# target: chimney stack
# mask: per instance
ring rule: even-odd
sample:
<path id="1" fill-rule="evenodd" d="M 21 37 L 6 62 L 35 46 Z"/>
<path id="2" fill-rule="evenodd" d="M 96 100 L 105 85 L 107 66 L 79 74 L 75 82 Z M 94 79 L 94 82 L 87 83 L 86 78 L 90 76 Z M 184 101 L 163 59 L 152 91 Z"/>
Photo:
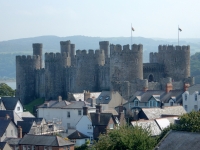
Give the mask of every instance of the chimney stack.
<path id="1" fill-rule="evenodd" d="M 100 122 L 100 116 L 99 109 L 96 109 L 95 118 L 95 123 L 97 126 Z"/>
<path id="2" fill-rule="evenodd" d="M 143 87 L 143 92 L 146 92 L 148 89 L 148 87 Z"/>
<path id="3" fill-rule="evenodd" d="M 6 120 L 10 119 L 10 117 L 7 113 L 5 119 L 6 117 Z"/>
<path id="4" fill-rule="evenodd" d="M 88 115 L 88 107 L 84 106 L 83 109 L 83 115 L 86 115 L 84 116 Z"/>
<path id="5" fill-rule="evenodd" d="M 173 90 L 173 86 L 172 83 L 167 83 L 166 88 L 166 93 L 169 93 L 169 91 Z"/>
<path id="6" fill-rule="evenodd" d="M 58 101 L 61 102 L 62 101 L 62 97 L 60 96 L 58 96 Z"/>
<path id="7" fill-rule="evenodd" d="M 84 101 L 86 101 L 89 97 L 90 99 L 91 93 L 90 95 L 90 91 L 84 91 Z"/>
<path id="8" fill-rule="evenodd" d="M 188 89 L 190 86 L 190 84 L 186 83 L 184 85 L 184 91 L 188 91 Z"/>
<path id="9" fill-rule="evenodd" d="M 18 126 L 18 138 L 22 138 L 22 130 L 21 126 Z"/>
<path id="10" fill-rule="evenodd" d="M 98 108 L 99 113 L 102 113 L 102 107 L 99 103 L 97 106 L 96 104 L 96 112 L 97 110 Z"/>

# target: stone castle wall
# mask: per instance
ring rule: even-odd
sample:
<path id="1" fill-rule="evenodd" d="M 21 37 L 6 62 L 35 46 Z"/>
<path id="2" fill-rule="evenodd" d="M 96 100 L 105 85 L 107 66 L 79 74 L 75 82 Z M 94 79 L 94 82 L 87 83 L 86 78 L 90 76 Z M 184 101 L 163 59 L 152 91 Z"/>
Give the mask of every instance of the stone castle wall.
<path id="1" fill-rule="evenodd" d="M 150 53 L 150 63 L 143 63 L 143 45 L 139 44 L 140 45 L 133 44 L 130 50 L 129 45 L 123 45 L 125 46 L 111 44 L 109 48 L 109 41 L 103 41 L 99 42 L 99 50 L 77 50 L 75 55 L 75 44 L 73 44 L 69 41 L 61 41 L 60 44 L 61 48 L 59 53 L 45 53 L 45 68 L 42 68 L 42 44 L 38 43 L 33 44 L 33 56 L 16 56 L 16 88 L 17 86 L 16 96 L 19 96 L 24 104 L 36 98 L 45 97 L 46 100 L 55 99 L 59 96 L 67 98 L 67 92 L 83 92 L 83 90 L 94 92 L 105 90 L 117 90 L 127 100 L 138 90 L 164 90 L 167 83 L 172 83 L 175 89 L 182 89 L 185 82 L 194 85 L 194 78 L 190 77 L 190 46 L 158 46 L 158 53 Z"/>

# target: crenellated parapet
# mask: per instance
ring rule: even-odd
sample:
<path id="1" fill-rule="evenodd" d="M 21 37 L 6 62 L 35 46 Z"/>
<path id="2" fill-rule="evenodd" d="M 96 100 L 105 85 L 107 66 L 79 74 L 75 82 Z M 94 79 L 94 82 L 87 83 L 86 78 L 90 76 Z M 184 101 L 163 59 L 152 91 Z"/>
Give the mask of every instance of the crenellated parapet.
<path id="1" fill-rule="evenodd" d="M 190 51 L 190 46 L 189 45 L 185 46 L 186 45 L 180 46 L 166 45 L 159 45 L 158 48 L 159 54 L 161 52 L 162 53 L 168 51 L 166 52 L 173 51 Z"/>
<path id="2" fill-rule="evenodd" d="M 112 55 L 134 55 L 136 53 L 143 53 L 143 45 L 139 44 L 140 45 L 134 44 L 132 45 L 130 50 L 129 45 L 124 45 L 122 50 L 122 46 L 118 44 L 116 45 L 111 44 L 110 47 L 111 56 Z"/>

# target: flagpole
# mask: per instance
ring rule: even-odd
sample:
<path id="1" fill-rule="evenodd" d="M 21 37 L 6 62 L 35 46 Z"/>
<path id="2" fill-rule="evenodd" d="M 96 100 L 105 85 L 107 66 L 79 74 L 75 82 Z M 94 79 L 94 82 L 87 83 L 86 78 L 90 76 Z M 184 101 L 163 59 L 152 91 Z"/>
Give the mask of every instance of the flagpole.
<path id="1" fill-rule="evenodd" d="M 131 48 L 132 46 L 132 22 L 131 24 Z"/>
<path id="2" fill-rule="evenodd" d="M 178 47 L 179 45 L 179 24 L 178 26 Z"/>

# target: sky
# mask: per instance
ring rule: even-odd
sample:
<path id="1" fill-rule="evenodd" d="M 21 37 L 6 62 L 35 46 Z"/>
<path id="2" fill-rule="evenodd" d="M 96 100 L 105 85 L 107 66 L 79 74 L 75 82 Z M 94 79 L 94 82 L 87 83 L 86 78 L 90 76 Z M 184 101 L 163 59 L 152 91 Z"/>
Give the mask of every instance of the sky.
<path id="1" fill-rule="evenodd" d="M 178 25 L 183 30 L 179 34 L 180 38 L 200 38 L 200 0 L 97 0 L 24 0 L 0 0 L 0 41 L 4 41 L 14 39 L 50 35 L 62 37 L 77 35 L 96 37 L 131 37 L 131 25 L 135 30 L 132 34 L 133 37 L 158 38 L 178 38 Z"/>

